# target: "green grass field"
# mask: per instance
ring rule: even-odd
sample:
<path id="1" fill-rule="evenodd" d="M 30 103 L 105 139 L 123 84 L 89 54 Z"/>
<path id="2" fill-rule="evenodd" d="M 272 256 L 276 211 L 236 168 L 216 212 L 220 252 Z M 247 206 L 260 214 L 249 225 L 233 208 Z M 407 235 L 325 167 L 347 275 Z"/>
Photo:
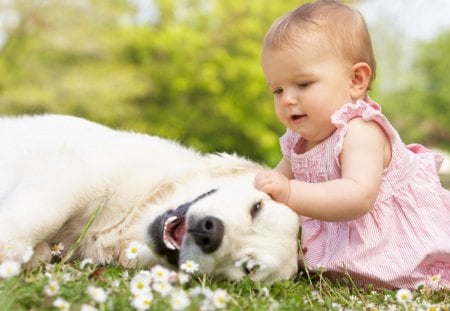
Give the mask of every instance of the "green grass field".
<path id="1" fill-rule="evenodd" d="M 434 289 L 438 283 L 433 286 L 424 286 L 411 292 L 383 290 L 375 290 L 369 287 L 364 289 L 355 287 L 350 279 L 345 279 L 339 284 L 332 284 L 319 274 L 312 277 L 303 274 L 295 280 L 279 282 L 271 286 L 254 282 L 246 278 L 239 282 L 225 282 L 213 281 L 205 277 L 196 277 L 186 281 L 185 277 L 177 278 L 177 273 L 162 269 L 156 274 L 154 270 L 140 273 L 136 270 L 128 270 L 115 267 L 98 267 L 90 264 L 83 267 L 78 264 L 54 264 L 28 270 L 22 270 L 19 275 L 11 276 L 0 280 L 0 310 L 84 310 L 217 310 L 221 309 L 226 310 L 450 310 L 450 290 Z"/>

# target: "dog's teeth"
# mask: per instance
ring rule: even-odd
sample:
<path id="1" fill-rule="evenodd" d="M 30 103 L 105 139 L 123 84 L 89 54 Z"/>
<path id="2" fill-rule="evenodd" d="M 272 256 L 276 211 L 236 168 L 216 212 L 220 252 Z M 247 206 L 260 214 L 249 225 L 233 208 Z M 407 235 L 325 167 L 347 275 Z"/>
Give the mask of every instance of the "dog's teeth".
<path id="1" fill-rule="evenodd" d="M 170 216 L 166 221 L 164 225 L 164 236 L 166 235 L 167 225 L 175 221 L 178 218 L 175 216 Z M 174 250 L 176 249 L 176 246 L 172 243 L 166 239 L 164 237 L 164 243 L 167 248 Z"/>
<path id="2" fill-rule="evenodd" d="M 176 248 L 172 243 L 166 240 L 164 240 L 165 246 L 170 249 L 175 250 Z"/>
<path id="3" fill-rule="evenodd" d="M 166 225 L 169 223 L 171 223 L 177 219 L 177 217 L 176 216 L 173 216 L 169 217 L 166 221 Z"/>
<path id="4" fill-rule="evenodd" d="M 164 226 L 164 235 L 167 229 L 167 225 L 175 221 L 178 218 L 175 216 L 171 216 L 173 217 L 170 217 L 165 221 Z"/>

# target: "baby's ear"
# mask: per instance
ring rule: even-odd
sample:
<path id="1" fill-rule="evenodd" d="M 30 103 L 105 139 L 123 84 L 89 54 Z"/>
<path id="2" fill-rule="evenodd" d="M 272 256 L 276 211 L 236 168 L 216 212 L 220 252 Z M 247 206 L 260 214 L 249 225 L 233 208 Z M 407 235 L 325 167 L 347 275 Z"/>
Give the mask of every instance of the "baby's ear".
<path id="1" fill-rule="evenodd" d="M 351 84 L 350 95 L 354 100 L 363 98 L 366 94 L 369 86 L 370 80 L 372 74 L 372 70 L 368 64 L 364 62 L 360 62 L 352 66 L 351 71 Z"/>

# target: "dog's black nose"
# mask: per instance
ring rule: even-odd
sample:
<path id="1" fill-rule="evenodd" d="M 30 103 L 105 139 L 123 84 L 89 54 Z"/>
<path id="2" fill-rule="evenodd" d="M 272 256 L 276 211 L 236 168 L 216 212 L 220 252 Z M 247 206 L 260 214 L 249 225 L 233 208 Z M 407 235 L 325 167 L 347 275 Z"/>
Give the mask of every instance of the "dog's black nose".
<path id="1" fill-rule="evenodd" d="M 193 236 L 196 244 L 201 248 L 204 253 L 211 253 L 217 250 L 222 242 L 223 237 L 224 233 L 224 226 L 222 221 L 215 217 L 209 216 L 202 219 L 196 223 L 193 227 L 188 229 L 189 233 Z"/>

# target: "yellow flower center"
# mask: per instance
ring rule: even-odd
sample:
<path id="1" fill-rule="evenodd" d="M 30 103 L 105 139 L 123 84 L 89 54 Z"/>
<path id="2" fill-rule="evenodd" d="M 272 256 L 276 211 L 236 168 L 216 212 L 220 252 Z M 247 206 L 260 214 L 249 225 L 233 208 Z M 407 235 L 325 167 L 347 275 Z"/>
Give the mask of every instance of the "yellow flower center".
<path id="1" fill-rule="evenodd" d="M 148 299 L 145 299 L 143 302 L 144 305 L 151 305 L 151 303 L 152 301 Z"/>

